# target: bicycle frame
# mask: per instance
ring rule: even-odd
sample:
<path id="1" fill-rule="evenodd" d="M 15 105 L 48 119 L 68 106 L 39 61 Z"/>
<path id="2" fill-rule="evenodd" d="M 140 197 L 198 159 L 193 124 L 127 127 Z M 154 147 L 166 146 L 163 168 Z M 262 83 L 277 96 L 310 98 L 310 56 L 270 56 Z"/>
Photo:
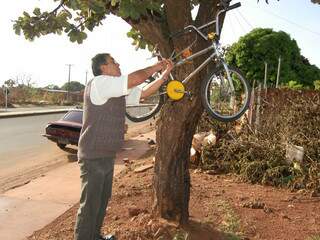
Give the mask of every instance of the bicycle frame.
<path id="1" fill-rule="evenodd" d="M 215 42 L 214 44 L 205 49 L 202 50 L 190 56 L 175 63 L 175 67 L 181 66 L 182 65 L 189 61 L 193 60 L 193 59 L 205 54 L 213 49 L 216 51 L 210 55 L 205 61 L 194 70 L 183 80 L 181 82 L 185 84 L 186 83 L 195 75 L 200 71 L 212 60 L 216 58 L 216 56 L 219 56 L 217 50 L 216 46 L 215 48 Z"/>
<path id="2" fill-rule="evenodd" d="M 223 66 L 226 71 L 228 80 L 230 82 L 231 90 L 234 91 L 234 87 L 231 78 L 228 66 L 225 62 L 222 57 L 222 55 L 219 51 L 220 45 L 219 40 L 220 36 L 220 32 L 219 25 L 220 27 L 219 18 L 222 13 L 223 13 L 233 9 L 241 6 L 241 4 L 240 3 L 236 3 L 228 8 L 218 11 L 217 16 L 216 14 L 215 20 L 205 24 L 199 27 L 198 28 L 193 25 L 186 26 L 183 30 L 183 32 L 187 30 L 189 31 L 193 30 L 198 34 L 205 40 L 211 40 L 209 36 L 205 36 L 200 30 L 209 26 L 213 24 L 215 24 L 216 32 L 215 32 L 218 37 L 217 41 L 212 39 L 212 45 L 207 48 L 206 48 L 195 53 L 188 57 L 176 62 L 174 66 L 177 67 L 182 65 L 198 57 L 207 53 L 212 50 L 214 50 L 214 52 L 200 65 L 185 78 L 181 82 L 185 84 L 186 83 L 195 75 L 200 71 L 212 60 L 217 58 L 218 60 Z M 179 56 L 183 51 L 177 54 Z M 173 52 L 171 56 L 175 53 Z"/>
<path id="3" fill-rule="evenodd" d="M 214 51 L 205 61 L 189 74 L 186 78 L 181 81 L 184 85 L 185 84 L 195 75 L 199 72 L 212 60 L 217 58 L 219 63 L 221 63 L 225 70 L 227 74 L 227 78 L 232 92 L 234 92 L 235 89 L 232 81 L 231 78 L 228 66 L 224 60 L 223 59 L 218 49 L 220 44 L 219 41 L 212 41 L 212 45 L 207 48 L 206 48 L 195 53 L 188 57 L 176 62 L 174 66 L 177 67 L 182 65 L 200 56 L 205 54 L 210 51 L 214 49 Z M 170 74 L 171 80 L 174 77 Z"/>

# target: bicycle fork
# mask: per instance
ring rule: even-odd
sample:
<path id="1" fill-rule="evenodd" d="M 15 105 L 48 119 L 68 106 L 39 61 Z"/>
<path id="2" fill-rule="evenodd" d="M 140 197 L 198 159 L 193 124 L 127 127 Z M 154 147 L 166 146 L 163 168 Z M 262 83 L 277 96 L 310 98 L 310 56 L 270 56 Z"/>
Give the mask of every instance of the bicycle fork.
<path id="1" fill-rule="evenodd" d="M 230 87 L 231 91 L 230 107 L 233 109 L 235 106 L 236 101 L 235 96 L 236 98 L 235 93 L 235 89 L 230 73 L 228 65 L 222 60 L 220 60 L 222 64 L 224 69 L 225 69 L 227 76 L 228 83 Z"/>

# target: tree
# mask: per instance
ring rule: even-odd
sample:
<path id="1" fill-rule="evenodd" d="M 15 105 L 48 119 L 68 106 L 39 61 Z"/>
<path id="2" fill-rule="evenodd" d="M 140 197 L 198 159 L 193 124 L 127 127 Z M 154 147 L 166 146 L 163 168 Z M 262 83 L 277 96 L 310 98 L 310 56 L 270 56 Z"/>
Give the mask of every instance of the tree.
<path id="1" fill-rule="evenodd" d="M 14 82 L 15 80 L 15 85 L 20 88 L 32 88 L 35 84 L 35 82 L 32 82 L 32 78 L 30 74 L 22 73 L 21 73 L 15 77 Z"/>
<path id="2" fill-rule="evenodd" d="M 16 82 L 12 79 L 9 79 L 4 82 L 4 86 L 9 87 L 7 88 L 11 88 L 15 86 L 16 86 Z"/>
<path id="3" fill-rule="evenodd" d="M 56 90 L 60 90 L 59 86 L 58 86 L 54 84 L 51 84 L 47 85 L 45 88 L 44 86 L 45 89 Z"/>
<path id="4" fill-rule="evenodd" d="M 84 89 L 85 87 L 84 85 L 77 81 L 70 81 L 70 83 L 68 82 L 64 84 L 61 88 L 63 90 L 76 92 L 74 91 L 80 91 Z"/>
<path id="5" fill-rule="evenodd" d="M 173 49 L 182 50 L 193 39 L 190 35 L 179 38 L 169 39 L 169 34 L 177 31 L 190 24 L 199 26 L 212 20 L 218 9 L 219 0 L 93 0 L 89 1 L 81 0 L 62 0 L 58 6 L 50 12 L 42 12 L 39 8 L 35 8 L 32 15 L 26 12 L 14 22 L 14 30 L 19 35 L 22 30 L 26 39 L 33 40 L 37 37 L 51 33 L 58 34 L 67 33 L 71 41 L 81 43 L 87 37 L 86 30 L 92 31 L 97 26 L 101 25 L 108 14 L 115 14 L 133 27 L 128 36 L 134 39 L 134 44 L 138 47 L 143 48 L 158 44 L 159 48 L 164 56 L 168 56 Z M 168 101 L 164 106 L 160 116 L 157 133 L 157 144 L 154 181 L 154 213 L 158 216 L 178 221 L 182 223 L 187 222 L 189 216 L 188 209 L 190 189 L 189 160 L 192 137 L 203 110 L 201 105 L 200 90 L 201 79 L 205 77 L 207 72 L 204 70 L 187 83 L 186 88 L 193 93 L 192 100 L 186 97 L 178 102 Z M 203 59 L 198 57 L 193 63 L 176 69 L 173 73 L 177 79 L 181 79 L 191 70 L 200 64 Z M 207 42 L 199 41 L 194 47 L 194 51 L 207 46 Z M 199 6 L 196 18 L 192 19 L 191 11 L 195 5 Z M 223 19 L 219 24 L 223 24 Z"/>
<path id="6" fill-rule="evenodd" d="M 268 63 L 268 81 L 271 81 L 275 85 L 277 76 L 278 60 L 279 56 L 281 56 L 281 84 L 288 84 L 290 81 L 302 84 L 305 86 L 313 86 L 314 81 L 320 78 L 320 70 L 316 66 L 309 63 L 308 59 L 301 55 L 300 50 L 295 40 L 291 38 L 288 34 L 282 31 L 276 32 L 271 29 L 267 29 L 257 28 L 239 39 L 240 40 L 232 45 L 226 55 L 227 60 L 230 64 L 238 66 L 246 75 L 247 79 L 253 81 L 254 79 L 262 81 L 264 78 L 265 61 Z"/>

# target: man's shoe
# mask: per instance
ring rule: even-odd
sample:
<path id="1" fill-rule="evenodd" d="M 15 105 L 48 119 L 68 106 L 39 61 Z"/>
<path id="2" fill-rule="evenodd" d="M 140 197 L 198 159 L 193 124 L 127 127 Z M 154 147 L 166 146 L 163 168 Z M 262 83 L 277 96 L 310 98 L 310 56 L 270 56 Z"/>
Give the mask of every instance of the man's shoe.
<path id="1" fill-rule="evenodd" d="M 100 236 L 98 240 L 116 240 L 116 237 L 114 235 L 110 234 L 105 236 Z"/>

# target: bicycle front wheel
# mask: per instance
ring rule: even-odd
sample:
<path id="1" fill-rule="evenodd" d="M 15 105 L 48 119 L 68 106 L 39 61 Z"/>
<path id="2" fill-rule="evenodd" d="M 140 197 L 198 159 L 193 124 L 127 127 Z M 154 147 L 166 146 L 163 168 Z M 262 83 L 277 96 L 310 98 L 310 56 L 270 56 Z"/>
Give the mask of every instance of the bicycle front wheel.
<path id="1" fill-rule="evenodd" d="M 228 122 L 236 120 L 240 118 L 248 108 L 250 99 L 250 87 L 248 83 L 239 70 L 233 67 L 229 67 L 229 78 L 227 71 L 222 67 L 218 68 L 210 74 L 208 76 L 202 83 L 201 90 L 202 103 L 205 108 L 210 116 L 220 121 L 224 122 Z"/>
<path id="2" fill-rule="evenodd" d="M 164 102 L 164 96 L 163 87 L 160 87 L 158 91 L 152 95 L 145 99 L 142 99 L 139 104 L 131 105 L 126 105 L 126 116 L 130 121 L 135 122 L 141 122 L 147 120 L 151 118 L 159 112 Z M 145 85 L 145 86 L 153 80 L 148 79 L 143 85 Z"/>

